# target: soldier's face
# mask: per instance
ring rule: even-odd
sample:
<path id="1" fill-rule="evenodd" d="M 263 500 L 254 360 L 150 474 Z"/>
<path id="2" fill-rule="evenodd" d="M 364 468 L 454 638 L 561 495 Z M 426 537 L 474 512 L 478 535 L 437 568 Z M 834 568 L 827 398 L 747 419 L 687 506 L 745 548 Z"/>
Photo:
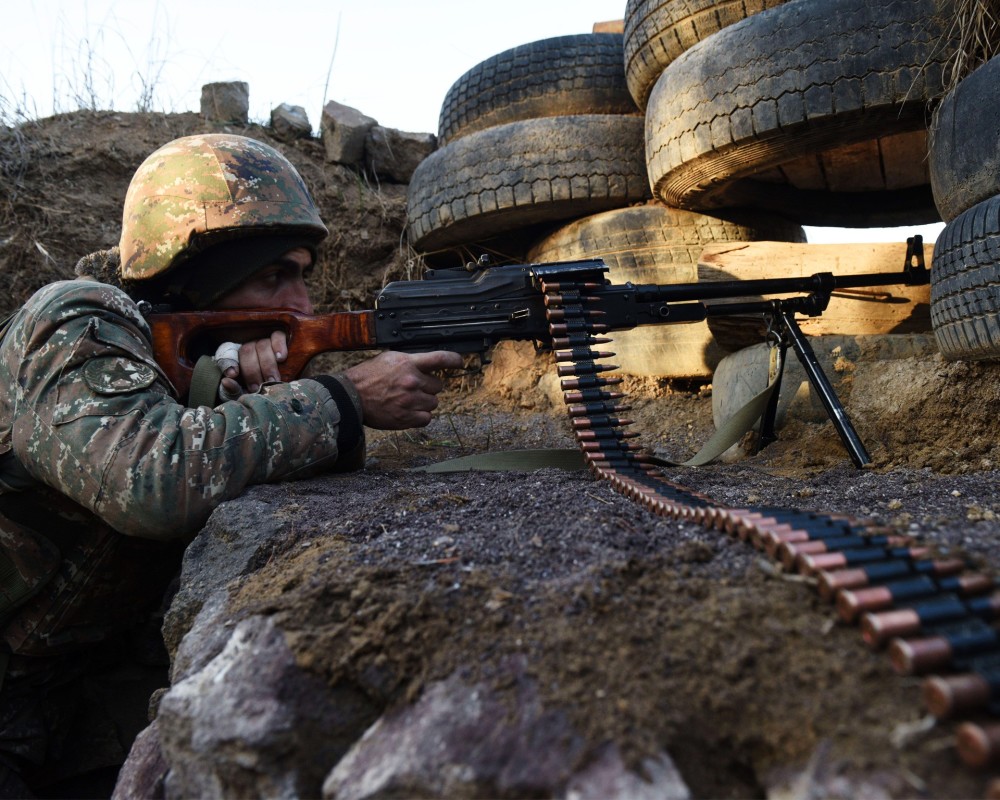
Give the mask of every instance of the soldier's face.
<path id="1" fill-rule="evenodd" d="M 276 261 L 258 271 L 213 303 L 214 309 L 286 308 L 309 314 L 314 311 L 306 288 L 305 279 L 312 267 L 312 254 L 305 248 L 297 247 L 284 254 Z"/>

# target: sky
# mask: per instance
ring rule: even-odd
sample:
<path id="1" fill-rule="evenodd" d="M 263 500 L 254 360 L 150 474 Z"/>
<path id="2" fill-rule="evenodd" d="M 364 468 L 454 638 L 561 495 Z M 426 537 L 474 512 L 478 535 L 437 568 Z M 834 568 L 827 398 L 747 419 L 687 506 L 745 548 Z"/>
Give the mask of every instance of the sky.
<path id="1" fill-rule="evenodd" d="M 439 109 L 448 89 L 463 73 L 490 57 L 518 45 L 557 36 L 591 32 L 594 23 L 623 18 L 626 0 L 430 0 L 143 0 L 0 0 L 0 121 L 21 117 L 36 118 L 87 107 L 125 111 L 146 110 L 176 112 L 199 110 L 202 84 L 236 80 L 248 82 L 251 120 L 264 123 L 280 102 L 304 107 L 315 130 L 325 101 L 333 100 L 355 108 L 387 127 L 405 131 L 436 133 Z M 918 232 L 932 242 L 941 225 L 890 229 L 806 229 L 810 241 L 896 241 Z"/>

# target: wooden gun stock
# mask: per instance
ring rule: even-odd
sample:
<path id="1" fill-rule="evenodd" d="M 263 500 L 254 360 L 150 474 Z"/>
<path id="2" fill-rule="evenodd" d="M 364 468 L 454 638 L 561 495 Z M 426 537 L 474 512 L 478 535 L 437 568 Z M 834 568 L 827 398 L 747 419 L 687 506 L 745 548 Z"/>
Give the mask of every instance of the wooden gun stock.
<path id="1" fill-rule="evenodd" d="M 278 367 L 282 380 L 291 380 L 298 377 L 312 358 L 322 352 L 372 349 L 377 346 L 373 311 L 342 312 L 319 315 L 310 315 L 290 310 L 241 310 L 148 313 L 146 318 L 152 330 L 153 350 L 156 360 L 182 398 L 187 396 L 196 359 L 194 353 L 214 353 L 215 347 L 223 341 L 244 341 L 266 337 L 276 330 L 284 331 L 288 339 L 288 356 Z"/>

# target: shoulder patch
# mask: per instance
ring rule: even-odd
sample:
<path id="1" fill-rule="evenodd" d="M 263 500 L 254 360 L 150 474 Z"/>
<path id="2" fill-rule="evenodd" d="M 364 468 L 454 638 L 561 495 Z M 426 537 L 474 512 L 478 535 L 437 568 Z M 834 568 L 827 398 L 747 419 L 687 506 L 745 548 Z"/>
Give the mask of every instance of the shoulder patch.
<path id="1" fill-rule="evenodd" d="M 148 365 L 119 356 L 106 356 L 90 359 L 83 368 L 84 379 L 91 390 L 102 395 L 111 395 L 127 393 L 144 389 L 153 384 L 157 377 L 155 371 Z"/>

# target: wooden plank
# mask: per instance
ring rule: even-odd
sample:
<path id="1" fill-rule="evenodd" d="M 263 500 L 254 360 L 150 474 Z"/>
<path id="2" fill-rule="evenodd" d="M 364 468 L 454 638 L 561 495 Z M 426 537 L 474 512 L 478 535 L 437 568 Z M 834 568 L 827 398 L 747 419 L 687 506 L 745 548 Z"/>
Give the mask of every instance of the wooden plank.
<path id="1" fill-rule="evenodd" d="M 621 20 L 614 20 L 594 23 L 592 33 L 624 33 L 624 19 Z"/>
<path id="2" fill-rule="evenodd" d="M 885 190 L 885 186 L 877 140 L 866 140 L 823 152 L 821 158 L 824 173 L 828 179 L 829 189 L 834 192 L 872 192 Z"/>
<path id="3" fill-rule="evenodd" d="M 906 243 L 808 244 L 769 242 L 735 242 L 711 244 L 705 247 L 699 260 L 699 280 L 747 280 L 784 277 L 801 277 L 824 271 L 844 275 L 872 272 L 902 274 L 906 252 Z M 929 286 L 888 285 L 883 287 L 836 292 L 831 299 L 828 309 L 821 317 L 803 317 L 799 319 L 801 328 L 809 335 L 832 334 L 860 335 L 896 333 L 931 333 Z M 736 319 L 732 324 L 723 324 L 727 333 L 725 347 L 732 350 L 735 345 L 746 346 L 755 341 L 755 334 L 748 330 L 745 344 L 728 336 L 742 326 Z M 925 263 L 930 266 L 933 245 L 925 242 Z"/>
<path id="4" fill-rule="evenodd" d="M 832 272 L 842 274 L 854 274 L 872 272 L 902 272 L 906 254 L 906 242 L 824 244 L 772 242 L 726 242 L 705 245 L 698 263 L 711 271 L 725 273 L 732 277 L 714 279 L 753 279 L 810 275 L 817 272 Z M 925 260 L 929 266 L 934 244 L 924 241 Z"/>
<path id="5" fill-rule="evenodd" d="M 930 183 L 927 135 L 925 130 L 896 135 L 880 140 L 879 145 L 883 160 L 886 179 L 886 188 L 891 191 Z"/>

